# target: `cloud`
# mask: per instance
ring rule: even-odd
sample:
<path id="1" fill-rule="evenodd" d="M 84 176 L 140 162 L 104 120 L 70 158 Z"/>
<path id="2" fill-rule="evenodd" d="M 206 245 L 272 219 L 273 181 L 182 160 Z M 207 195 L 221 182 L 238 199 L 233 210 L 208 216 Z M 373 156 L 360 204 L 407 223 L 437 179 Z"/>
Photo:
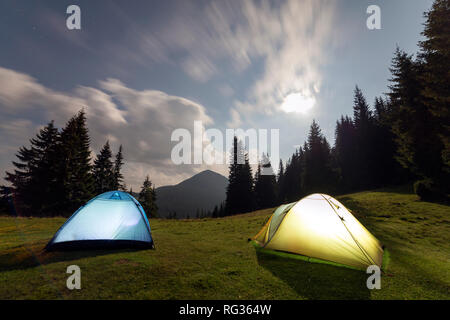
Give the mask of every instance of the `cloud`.
<path id="1" fill-rule="evenodd" d="M 75 46 L 87 49 L 97 48 L 89 52 L 97 56 L 104 51 L 108 53 L 107 65 L 128 70 L 129 63 L 136 63 L 147 67 L 153 63 L 175 66 L 197 82 L 206 83 L 211 80 L 219 80 L 212 85 L 226 98 L 234 99 L 230 108 L 228 126 L 235 128 L 242 126 L 268 123 L 274 113 L 280 114 L 282 104 L 289 95 L 307 97 L 316 102 L 322 81 L 322 68 L 327 64 L 331 50 L 340 40 L 334 31 L 335 3 L 318 0 L 250 1 L 219 0 L 208 2 L 181 2 L 164 16 L 164 23 L 139 22 L 127 16 L 124 11 L 117 8 L 117 17 L 127 23 L 119 35 L 123 41 L 92 43 L 95 37 L 76 36 L 68 40 Z M 96 87 L 79 86 L 68 92 L 57 91 L 43 85 L 30 75 L 0 67 L 0 129 L 4 135 L 0 146 L 15 150 L 36 132 L 37 128 L 53 118 L 61 128 L 69 117 L 84 107 L 87 112 L 93 150 L 97 151 L 108 138 L 115 148 L 123 143 L 127 162 L 126 171 L 128 184 L 139 185 L 143 173 L 148 172 L 156 184 L 173 183 L 202 169 L 202 166 L 173 166 L 170 161 L 170 133 L 177 128 L 185 128 L 191 131 L 194 120 L 201 120 L 206 127 L 213 123 L 204 106 L 194 101 L 155 90 L 136 90 L 117 79 L 107 79 L 100 81 Z M 60 21 L 62 17 L 49 14 L 49 26 Z M 11 152 L 6 161 L 2 154 L 1 168 L 15 158 Z M 233 88 L 227 86 L 217 87 L 217 83 L 231 83 Z M 222 167 L 218 167 L 219 172 L 227 172 Z M 62 39 L 66 34 L 57 34 Z M 13 127 L 6 129 L 6 123 Z"/>
<path id="2" fill-rule="evenodd" d="M 333 26 L 333 6 L 328 1 L 326 6 L 322 1 L 290 1 L 280 8 L 281 35 L 284 39 L 276 52 L 271 52 L 267 55 L 264 76 L 255 83 L 252 89 L 251 95 L 260 109 L 263 105 L 266 112 L 271 113 L 273 106 L 279 106 L 281 102 L 289 93 L 300 93 L 307 96 L 312 94 L 315 88 L 320 88 L 321 78 L 320 68 L 324 65 L 327 59 L 328 45 L 332 44 Z"/>
<path id="3" fill-rule="evenodd" d="M 246 98 L 236 102 L 235 107 L 241 117 L 251 113 L 257 112 L 269 115 L 279 110 L 286 96 L 295 93 L 314 98 L 321 85 L 321 68 L 326 64 L 330 50 L 339 40 L 334 30 L 335 18 L 335 5 L 329 1 L 313 0 L 290 0 L 274 3 L 270 1 L 212 1 L 200 8 L 186 4 L 163 26 L 158 34 L 153 34 L 145 39 L 151 43 L 158 44 L 158 55 L 162 50 L 166 55 L 177 54 L 182 57 L 182 68 L 193 79 L 204 82 L 220 73 L 227 72 L 229 64 L 236 73 L 244 72 L 252 64 L 262 62 L 264 66 L 263 71 L 249 87 Z M 236 118 L 236 114 L 232 111 L 231 116 Z"/>
<path id="4" fill-rule="evenodd" d="M 106 140 L 110 140 L 114 149 L 118 148 L 119 144 L 123 144 L 126 163 L 124 170 L 126 182 L 136 188 L 140 184 L 148 173 L 156 185 L 175 183 L 205 169 L 206 165 L 185 165 L 177 166 L 172 163 L 170 157 L 173 145 L 170 140 L 172 131 L 178 128 L 185 128 L 193 132 L 194 121 L 202 121 L 203 127 L 213 124 L 213 120 L 207 115 L 205 107 L 186 98 L 171 95 L 155 90 L 135 90 L 116 79 L 108 79 L 99 82 L 99 88 L 80 86 L 70 93 L 55 91 L 44 86 L 29 75 L 0 67 L 0 132 L 2 136 L 0 150 L 3 150 L 0 165 L 3 171 L 11 168 L 10 161 L 14 160 L 14 154 L 21 145 L 28 145 L 28 139 L 34 136 L 40 126 L 54 118 L 57 126 L 62 127 L 68 118 L 84 107 L 87 113 L 88 123 L 94 153 L 98 151 Z M 211 169 L 224 173 L 224 168 L 217 166 Z"/>
<path id="5" fill-rule="evenodd" d="M 238 128 L 241 126 L 242 122 L 239 112 L 236 109 L 232 108 L 230 110 L 231 121 L 227 122 L 227 126 L 230 128 Z"/>
<path id="6" fill-rule="evenodd" d="M 182 67 L 187 74 L 194 79 L 203 82 L 207 81 L 217 71 L 214 65 L 207 59 L 196 59 L 190 58 L 182 63 Z"/>
<path id="7" fill-rule="evenodd" d="M 219 92 L 225 97 L 230 97 L 234 95 L 234 90 L 230 85 L 226 84 L 219 86 Z"/>
<path id="8" fill-rule="evenodd" d="M 108 123 L 125 123 L 126 121 L 122 113 L 112 101 L 110 97 L 103 92 L 99 90 L 92 88 L 80 86 L 71 94 L 59 92 L 45 87 L 39 83 L 32 76 L 12 70 L 0 67 L 0 103 L 2 106 L 2 113 L 10 115 L 34 115 L 40 119 L 53 119 L 59 122 L 64 121 L 79 110 L 85 107 L 88 116 L 96 118 L 99 122 Z"/>

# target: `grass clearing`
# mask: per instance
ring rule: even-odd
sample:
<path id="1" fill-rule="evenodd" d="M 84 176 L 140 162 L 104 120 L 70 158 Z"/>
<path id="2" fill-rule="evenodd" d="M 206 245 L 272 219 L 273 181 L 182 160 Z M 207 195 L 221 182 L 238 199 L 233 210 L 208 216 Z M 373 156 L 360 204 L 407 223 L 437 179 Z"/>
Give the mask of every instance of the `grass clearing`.
<path id="1" fill-rule="evenodd" d="M 150 222 L 156 250 L 121 250 L 111 251 L 101 250 L 77 252 L 44 252 L 43 248 L 56 231 L 64 222 L 66 218 L 22 218 L 0 217 L 0 299 L 450 299 L 450 206 L 419 201 L 417 196 L 404 189 L 382 189 L 351 194 L 338 197 L 371 232 L 387 246 L 389 252 L 387 272 L 382 277 L 382 290 L 367 290 L 366 285 L 367 275 L 363 272 L 326 264 L 315 263 L 269 254 L 257 250 L 246 240 L 258 232 L 271 213 L 270 209 L 220 219 L 178 220 L 152 219 Z M 82 274 L 82 289 L 70 291 L 66 287 L 66 267 L 72 264 L 80 266 Z"/>

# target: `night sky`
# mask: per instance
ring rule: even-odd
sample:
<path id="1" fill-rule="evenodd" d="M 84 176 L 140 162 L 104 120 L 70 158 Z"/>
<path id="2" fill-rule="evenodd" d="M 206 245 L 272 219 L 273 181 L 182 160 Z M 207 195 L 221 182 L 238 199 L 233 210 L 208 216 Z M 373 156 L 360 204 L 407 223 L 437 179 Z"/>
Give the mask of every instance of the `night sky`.
<path id="1" fill-rule="evenodd" d="M 397 45 L 410 54 L 417 52 L 424 19 L 422 13 L 430 8 L 432 0 L 360 1 L 236 1 L 57 1 L 1 0 L 0 9 L 0 172 L 11 169 L 15 152 L 51 119 L 61 128 L 71 115 L 85 106 L 94 154 L 109 139 L 114 152 L 123 143 L 126 162 L 124 172 L 127 185 L 137 189 L 147 173 L 157 186 L 176 183 L 206 168 L 227 174 L 226 166 L 212 165 L 174 165 L 170 159 L 172 147 L 171 134 L 177 127 L 192 130 L 194 120 L 202 121 L 205 128 L 280 129 L 280 155 L 285 161 L 305 139 L 312 119 L 316 119 L 329 142 L 333 145 L 335 122 L 343 114 L 352 115 L 353 90 L 356 84 L 362 89 L 369 103 L 387 91 L 390 61 Z M 66 8 L 73 3 L 81 8 L 81 30 L 68 30 L 66 26 Z M 370 30 L 366 27 L 367 7 L 373 3 L 381 8 L 381 30 Z"/>

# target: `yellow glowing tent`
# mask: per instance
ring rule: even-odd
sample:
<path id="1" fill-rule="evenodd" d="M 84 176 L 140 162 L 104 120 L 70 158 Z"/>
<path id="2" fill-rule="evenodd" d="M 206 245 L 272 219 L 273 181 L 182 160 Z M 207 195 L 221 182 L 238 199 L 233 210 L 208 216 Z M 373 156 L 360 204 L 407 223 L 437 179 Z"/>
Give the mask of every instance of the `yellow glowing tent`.
<path id="1" fill-rule="evenodd" d="M 312 194 L 296 202 L 283 205 L 277 208 L 267 223 L 253 239 L 264 248 L 298 254 L 363 269 L 370 265 L 377 265 L 381 267 L 383 252 L 381 244 L 340 202 L 328 195 L 322 194 Z"/>

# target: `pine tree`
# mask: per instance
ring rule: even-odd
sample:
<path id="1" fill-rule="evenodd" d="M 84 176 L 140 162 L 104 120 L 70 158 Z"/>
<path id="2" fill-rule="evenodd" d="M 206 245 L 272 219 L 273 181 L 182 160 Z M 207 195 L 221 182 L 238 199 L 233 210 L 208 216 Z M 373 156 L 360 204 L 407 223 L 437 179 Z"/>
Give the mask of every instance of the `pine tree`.
<path id="1" fill-rule="evenodd" d="M 126 190 L 126 187 L 123 182 L 123 174 L 121 173 L 121 169 L 123 165 L 124 164 L 123 159 L 122 145 L 120 145 L 119 150 L 116 155 L 113 170 L 113 182 L 112 189 L 115 190 Z"/>
<path id="2" fill-rule="evenodd" d="M 373 147 L 374 126 L 372 113 L 366 100 L 361 90 L 356 85 L 354 93 L 354 106 L 353 104 L 354 116 L 353 120 L 355 131 L 355 143 L 356 149 L 354 154 L 355 160 L 355 166 L 353 169 L 359 178 L 355 181 L 353 181 L 353 187 L 360 188 L 365 188 L 372 187 L 374 183 L 373 171 L 374 165 L 374 156 L 376 152 Z"/>
<path id="3" fill-rule="evenodd" d="M 372 173 L 374 186 L 379 187 L 390 184 L 398 184 L 406 182 L 408 178 L 407 172 L 405 171 L 395 159 L 396 146 L 395 143 L 395 137 L 391 130 L 389 123 L 390 110 L 389 103 L 380 97 L 376 97 L 374 105 L 374 134 L 372 138 L 372 148 L 376 151 L 373 155 L 373 164 Z"/>
<path id="4" fill-rule="evenodd" d="M 442 172 L 439 176 L 433 177 L 448 193 L 450 190 L 450 71 L 450 0 L 436 0 L 433 4 L 431 10 L 425 14 L 426 21 L 424 25 L 424 30 L 422 34 L 426 39 L 420 42 L 421 51 L 419 55 L 423 66 L 423 72 L 421 76 L 421 80 L 423 84 L 422 92 L 424 104 L 434 119 L 433 122 L 437 132 L 437 136 L 440 140 Z"/>
<path id="5" fill-rule="evenodd" d="M 218 217 L 224 217 L 226 214 L 225 208 L 225 204 L 222 202 L 220 205 L 218 215 Z"/>
<path id="6" fill-rule="evenodd" d="M 37 189 L 34 197 L 38 206 L 37 210 L 41 212 L 41 215 L 47 216 L 59 214 L 58 209 L 59 194 L 61 185 L 60 177 L 55 167 L 61 161 L 60 154 L 60 136 L 58 130 L 54 125 L 52 121 L 42 130 L 32 142 L 37 148 L 41 156 L 40 162 L 35 173 L 35 178 L 39 185 Z M 38 183 L 43 181 L 46 183 Z"/>
<path id="7" fill-rule="evenodd" d="M 217 218 L 219 215 L 219 210 L 217 204 L 214 208 L 214 209 L 211 216 L 214 218 Z"/>
<path id="8" fill-rule="evenodd" d="M 92 171 L 95 183 L 95 188 L 96 194 L 100 194 L 106 192 L 106 191 L 117 190 L 115 183 L 115 169 L 111 160 L 112 154 L 108 140 L 102 148 L 94 161 L 94 165 Z"/>
<path id="9" fill-rule="evenodd" d="M 3 186 L 4 185 L 0 186 L 0 214 L 16 215 L 16 212 L 14 211 L 14 207 L 12 204 L 13 201 L 12 196 L 12 192 L 11 187 Z"/>
<path id="10" fill-rule="evenodd" d="M 286 197 L 285 192 L 285 187 L 284 183 L 285 173 L 284 167 L 282 159 L 280 159 L 279 165 L 279 169 L 276 181 L 277 183 L 276 191 L 277 197 L 277 201 L 278 203 L 282 203 L 284 202 Z"/>
<path id="11" fill-rule="evenodd" d="M 15 168 L 14 173 L 6 173 L 6 180 L 11 182 L 12 186 L 11 190 L 20 213 L 26 215 L 50 215 L 55 213 L 55 204 L 58 198 L 58 176 L 54 166 L 58 156 L 58 145 L 59 133 L 52 120 L 47 126 L 40 130 L 36 137 L 30 140 L 31 148 L 21 147 L 16 155 L 20 162 L 13 161 Z"/>
<path id="12" fill-rule="evenodd" d="M 313 120 L 308 137 L 307 142 L 304 148 L 304 164 L 302 174 L 302 188 L 305 193 L 313 193 L 317 192 L 324 193 L 333 191 L 334 187 L 334 175 L 331 166 L 331 152 L 330 147 L 326 139 L 321 132 L 319 125 Z"/>
<path id="13" fill-rule="evenodd" d="M 372 113 L 366 100 L 360 88 L 356 85 L 354 92 L 354 103 L 353 107 L 354 113 L 354 123 L 356 130 L 361 130 L 359 131 L 367 130 L 372 120 Z"/>
<path id="14" fill-rule="evenodd" d="M 333 154 L 339 179 L 340 190 L 343 192 L 347 192 L 353 190 L 358 183 L 357 180 L 359 179 L 357 171 L 355 170 L 356 164 L 356 132 L 353 120 L 349 117 L 341 116 L 341 119 L 337 121 L 335 132 L 335 145 L 333 150 Z"/>
<path id="15" fill-rule="evenodd" d="M 234 138 L 233 147 L 229 169 L 229 183 L 227 187 L 225 210 L 227 215 L 251 211 L 254 205 L 253 180 L 252 171 L 249 162 L 248 156 L 245 152 L 240 141 L 235 136 Z"/>
<path id="16" fill-rule="evenodd" d="M 275 206 L 277 202 L 276 193 L 275 191 L 276 187 L 276 180 L 275 175 L 272 169 L 268 156 L 264 154 L 263 155 L 262 163 L 258 164 L 258 168 L 255 177 L 255 184 L 254 188 L 256 204 L 256 208 L 266 208 Z"/>
<path id="17" fill-rule="evenodd" d="M 69 215 L 90 199 L 91 199 L 94 193 L 94 183 L 91 171 L 91 157 L 89 145 L 90 140 L 86 123 L 86 116 L 83 109 L 78 114 L 71 118 L 67 123 L 60 136 L 61 146 L 61 156 L 62 160 L 59 164 L 58 172 L 62 186 L 61 190 L 60 209 L 61 214 L 65 215 Z"/>
<path id="18" fill-rule="evenodd" d="M 302 175 L 304 163 L 304 153 L 306 146 L 297 149 L 289 160 L 286 165 L 284 176 L 282 182 L 281 188 L 284 195 L 283 202 L 287 201 L 290 202 L 298 200 L 304 193 L 302 189 Z"/>
<path id="19" fill-rule="evenodd" d="M 138 200 L 141 204 L 144 209 L 144 210 L 149 218 L 154 218 L 158 216 L 158 209 L 156 203 L 156 194 L 155 189 L 152 185 L 152 183 L 149 178 L 149 176 L 146 176 L 146 178 L 143 183 L 141 190 L 138 197 Z"/>
<path id="20" fill-rule="evenodd" d="M 396 158 L 403 167 L 408 169 L 415 175 L 422 178 L 429 178 L 435 181 L 439 181 L 443 171 L 442 156 L 443 147 L 439 135 L 439 126 L 436 119 L 429 111 L 421 94 L 423 90 L 422 74 L 423 66 L 409 55 L 397 48 L 390 70 L 392 74 L 389 87 L 390 125 L 395 136 L 395 140 L 397 147 L 396 154 Z"/>
<path id="21" fill-rule="evenodd" d="M 16 155 L 19 161 L 14 161 L 12 162 L 15 168 L 13 173 L 6 172 L 5 180 L 11 183 L 11 194 L 13 199 L 16 204 L 16 208 L 19 215 L 32 215 L 32 204 L 33 200 L 32 197 L 35 186 L 35 181 L 33 181 L 32 177 L 38 157 L 36 150 L 33 148 L 28 148 L 22 145 Z"/>
<path id="22" fill-rule="evenodd" d="M 242 169 L 239 176 L 239 181 L 241 188 L 242 194 L 241 192 L 242 197 L 241 208 L 242 212 L 248 212 L 253 210 L 255 201 L 254 198 L 254 189 L 253 191 L 254 184 L 252 170 L 249 161 L 249 157 L 248 153 L 245 153 L 244 158 L 244 163 L 241 169 Z"/>
<path id="23" fill-rule="evenodd" d="M 255 201 L 256 209 L 262 208 L 263 187 L 261 176 L 261 165 L 262 164 L 258 163 L 257 168 L 254 179 L 254 187 Z"/>

